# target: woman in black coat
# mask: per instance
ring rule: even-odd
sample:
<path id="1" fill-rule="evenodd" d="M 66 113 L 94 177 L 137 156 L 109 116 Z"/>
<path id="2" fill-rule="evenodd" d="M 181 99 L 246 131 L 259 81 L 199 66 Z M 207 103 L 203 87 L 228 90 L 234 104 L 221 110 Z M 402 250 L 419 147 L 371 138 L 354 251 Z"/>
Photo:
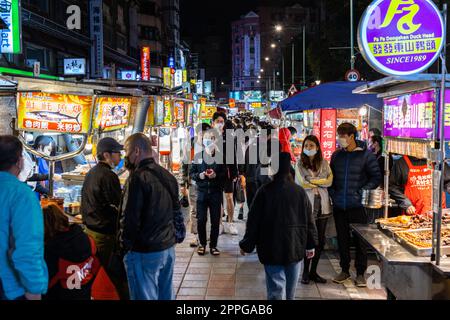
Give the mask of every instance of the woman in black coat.
<path id="1" fill-rule="evenodd" d="M 294 299 L 300 271 L 300 263 L 306 254 L 310 260 L 314 255 L 314 251 L 317 241 L 317 232 L 313 216 L 312 208 L 304 189 L 296 185 L 291 174 L 291 158 L 289 153 L 279 153 L 279 169 L 272 182 L 264 185 L 258 190 L 249 212 L 245 236 L 240 243 L 241 254 L 250 253 L 256 248 L 260 262 L 264 265 L 266 274 L 266 283 L 269 300 Z M 272 158 L 272 164 L 277 160 Z"/>

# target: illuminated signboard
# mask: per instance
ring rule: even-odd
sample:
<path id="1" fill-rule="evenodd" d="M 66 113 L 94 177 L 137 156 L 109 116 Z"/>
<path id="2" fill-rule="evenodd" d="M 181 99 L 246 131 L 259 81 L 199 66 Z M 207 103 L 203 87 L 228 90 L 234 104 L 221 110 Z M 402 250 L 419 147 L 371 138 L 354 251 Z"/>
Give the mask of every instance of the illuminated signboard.
<path id="1" fill-rule="evenodd" d="M 96 106 L 95 127 L 103 130 L 104 131 L 111 131 L 123 128 L 128 126 L 132 100 L 127 97 L 99 97 L 96 102 Z"/>
<path id="2" fill-rule="evenodd" d="M 142 76 L 141 76 L 143 81 L 149 81 L 150 79 L 150 47 L 143 47 L 141 50 L 141 72 Z"/>
<path id="3" fill-rule="evenodd" d="M 51 132 L 84 134 L 89 132 L 92 105 L 92 96 L 86 96 L 71 95 L 36 92 L 18 93 L 18 130 Z"/>

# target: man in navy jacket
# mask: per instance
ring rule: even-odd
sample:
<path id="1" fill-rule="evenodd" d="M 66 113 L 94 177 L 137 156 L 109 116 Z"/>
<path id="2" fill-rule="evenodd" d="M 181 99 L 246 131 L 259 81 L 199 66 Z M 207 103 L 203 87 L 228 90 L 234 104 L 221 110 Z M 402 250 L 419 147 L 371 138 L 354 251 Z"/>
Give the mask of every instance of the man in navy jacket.
<path id="1" fill-rule="evenodd" d="M 376 158 L 367 148 L 364 142 L 356 140 L 357 131 L 356 127 L 348 123 L 344 123 L 339 126 L 337 131 L 341 148 L 333 154 L 330 165 L 333 173 L 334 178 L 333 183 L 329 190 L 333 203 L 333 210 L 337 234 L 340 258 L 340 264 L 342 271 L 333 281 L 337 283 L 344 283 L 350 276 L 349 272 L 351 259 L 350 254 L 350 245 L 351 239 L 350 224 L 354 223 L 359 224 L 367 224 L 367 215 L 361 201 L 363 190 L 370 190 L 375 189 L 380 185 L 382 177 Z M 367 268 L 367 251 L 366 247 L 359 238 L 355 237 L 354 242 L 356 249 L 356 258 L 355 265 L 357 272 L 356 285 L 362 287 L 366 286 L 364 275 Z"/>

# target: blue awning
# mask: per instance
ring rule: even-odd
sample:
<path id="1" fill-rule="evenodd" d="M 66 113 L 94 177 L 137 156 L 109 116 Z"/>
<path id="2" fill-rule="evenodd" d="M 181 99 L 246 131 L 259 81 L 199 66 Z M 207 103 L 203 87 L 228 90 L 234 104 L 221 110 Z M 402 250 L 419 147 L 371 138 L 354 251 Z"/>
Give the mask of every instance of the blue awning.
<path id="1" fill-rule="evenodd" d="M 352 91 L 356 88 L 368 83 L 366 82 L 357 82 L 339 81 L 326 83 L 307 89 L 291 97 L 284 100 L 280 103 L 283 112 L 292 112 L 326 108 L 343 109 L 348 109 L 359 108 L 365 105 L 368 105 L 378 110 L 382 110 L 383 106 L 383 100 L 379 98 L 378 99 L 376 94 L 353 94 Z"/>

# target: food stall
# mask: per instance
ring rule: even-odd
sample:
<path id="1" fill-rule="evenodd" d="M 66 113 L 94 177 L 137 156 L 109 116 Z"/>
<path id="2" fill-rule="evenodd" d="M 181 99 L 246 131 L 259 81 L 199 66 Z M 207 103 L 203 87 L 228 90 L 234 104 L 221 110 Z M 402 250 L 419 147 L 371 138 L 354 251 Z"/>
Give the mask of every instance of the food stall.
<path id="1" fill-rule="evenodd" d="M 300 138 L 304 138 L 306 135 L 313 134 L 320 138 L 322 150 L 324 154 L 324 158 L 329 161 L 333 152 L 336 150 L 336 132 L 337 128 L 341 123 L 348 122 L 352 123 L 362 132 L 364 119 L 372 128 L 379 128 L 381 125 L 381 116 L 382 100 L 378 98 L 373 94 L 362 95 L 354 94 L 352 91 L 366 82 L 350 82 L 340 81 L 322 84 L 301 92 L 289 98 L 284 100 L 279 104 L 286 118 L 294 120 L 297 114 L 302 113 L 303 127 L 302 133 Z"/>
<path id="2" fill-rule="evenodd" d="M 442 208 L 442 194 L 443 190 L 440 184 L 440 171 L 436 170 L 436 142 L 439 136 L 438 120 L 441 85 L 441 75 L 424 74 L 415 76 L 389 77 L 368 84 L 355 89 L 354 93 L 375 93 L 384 100 L 383 128 L 386 142 L 384 147 L 385 159 L 389 159 L 390 154 L 403 155 L 428 160 L 429 178 L 419 182 L 433 188 L 433 197 L 427 205 L 430 209 L 425 214 L 412 216 L 404 215 L 388 218 L 391 205 L 385 202 L 385 217 L 377 220 L 377 224 L 368 226 L 354 225 L 353 230 L 372 248 L 377 252 L 383 263 L 383 278 L 391 298 L 406 299 L 450 299 L 450 260 L 446 257 L 450 252 L 450 210 Z M 438 224 L 442 225 L 440 253 L 440 266 L 435 263 L 437 251 L 433 244 Z M 450 77 L 446 77 L 445 102 L 446 120 L 450 109 Z M 389 199 L 389 169 L 384 174 L 385 186 L 385 199 Z M 450 139 L 450 123 L 445 120 L 445 139 Z M 438 222 L 436 212 L 442 209 L 442 217 Z M 386 168 L 390 167 L 387 161 Z"/>
<path id="3" fill-rule="evenodd" d="M 401 21 L 401 15 L 391 15 L 390 1 L 376 0 L 367 8 L 360 21 L 358 33 L 358 42 L 362 55 L 372 68 L 388 77 L 363 85 L 352 91 L 357 94 L 375 94 L 384 100 L 383 125 L 386 142 L 384 147 L 385 161 L 385 185 L 384 189 L 385 217 L 378 220 L 376 225 L 352 225 L 353 232 L 377 252 L 382 262 L 382 277 L 388 292 L 388 299 L 450 299 L 450 261 L 447 257 L 449 245 L 448 211 L 445 207 L 444 199 L 445 155 L 445 140 L 450 138 L 446 132 L 450 132 L 448 127 L 450 83 L 447 75 L 445 53 L 447 4 L 441 12 L 434 2 L 429 0 L 416 1 L 414 18 L 417 28 L 405 33 Z M 394 195 L 393 188 L 390 193 L 389 176 L 390 178 L 389 154 L 399 154 L 403 156 L 397 163 L 406 162 L 406 166 L 399 170 L 401 174 L 408 172 L 407 183 L 399 197 L 408 198 L 412 204 L 407 203 L 409 215 L 403 215 L 389 218 L 388 194 Z M 423 74 L 440 57 L 441 74 Z M 375 14 L 381 19 L 386 21 L 385 25 L 374 28 L 372 19 Z M 412 164 L 411 157 L 427 160 L 425 165 Z M 393 175 L 392 186 L 398 183 L 398 179 Z"/>

